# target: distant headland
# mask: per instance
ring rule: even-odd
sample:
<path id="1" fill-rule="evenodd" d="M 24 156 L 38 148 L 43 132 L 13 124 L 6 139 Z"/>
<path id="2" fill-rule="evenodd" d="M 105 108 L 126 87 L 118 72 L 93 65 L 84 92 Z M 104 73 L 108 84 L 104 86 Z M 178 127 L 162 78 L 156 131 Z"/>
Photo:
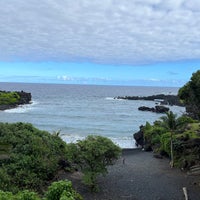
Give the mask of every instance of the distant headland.
<path id="1" fill-rule="evenodd" d="M 29 93 L 22 91 L 0 91 L 0 110 L 5 110 L 15 108 L 19 106 L 20 105 L 29 104 L 31 101 L 31 97 L 32 99 L 31 93 Z"/>
<path id="2" fill-rule="evenodd" d="M 132 100 L 141 100 L 154 101 L 159 104 L 164 105 L 169 105 L 184 106 L 182 102 L 180 102 L 180 100 L 178 96 L 176 95 L 170 95 L 160 94 L 156 94 L 158 95 L 144 96 L 120 96 L 113 98 L 115 99 Z"/>

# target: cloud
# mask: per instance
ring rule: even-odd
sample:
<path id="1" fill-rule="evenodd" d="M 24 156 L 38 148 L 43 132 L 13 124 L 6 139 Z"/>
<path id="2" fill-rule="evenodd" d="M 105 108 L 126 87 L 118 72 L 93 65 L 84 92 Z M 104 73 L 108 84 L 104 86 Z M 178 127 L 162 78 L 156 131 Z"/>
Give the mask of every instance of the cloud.
<path id="1" fill-rule="evenodd" d="M 168 71 L 168 74 L 171 75 L 178 75 L 180 73 L 172 71 Z"/>
<path id="2" fill-rule="evenodd" d="M 57 76 L 57 80 L 59 81 L 66 82 L 66 81 L 70 83 L 78 83 L 83 84 L 85 83 L 90 84 L 94 83 L 99 84 L 108 83 L 117 82 L 117 80 L 110 79 L 102 77 L 75 77 L 64 75 L 60 75 L 62 76 Z"/>
<path id="3" fill-rule="evenodd" d="M 66 75 L 61 75 L 63 76 L 57 76 L 57 79 L 60 80 L 67 81 L 71 81 L 75 79 Z"/>
<path id="4" fill-rule="evenodd" d="M 158 79 L 152 78 L 147 80 L 155 82 L 160 82 L 162 80 Z"/>
<path id="5" fill-rule="evenodd" d="M 200 0 L 170 0 L 166 1 L 160 0 L 125 0 L 121 1 L 111 0 L 78 0 L 74 1 L 66 0 L 31 0 L 27 1 L 21 0 L 0 0 L 0 61 L 28 61 L 35 62 L 39 61 L 70 62 L 91 62 L 107 64 L 124 64 L 133 65 L 195 59 L 200 59 L 200 50 L 199 46 L 200 40 L 200 26 L 199 22 L 200 14 Z"/>

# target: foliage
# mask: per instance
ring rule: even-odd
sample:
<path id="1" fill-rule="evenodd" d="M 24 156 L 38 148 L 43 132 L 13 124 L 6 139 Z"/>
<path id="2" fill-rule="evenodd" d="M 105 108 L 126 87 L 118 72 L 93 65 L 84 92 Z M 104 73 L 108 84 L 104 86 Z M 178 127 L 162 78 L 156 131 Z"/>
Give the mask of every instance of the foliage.
<path id="1" fill-rule="evenodd" d="M 190 117 L 186 115 L 183 115 L 179 117 L 179 119 L 178 117 L 176 121 L 177 125 L 177 129 L 180 131 L 186 130 L 184 129 L 186 128 L 188 124 L 194 124 L 195 122 L 199 122 L 198 121 L 193 119 Z"/>
<path id="2" fill-rule="evenodd" d="M 193 123 L 189 123 L 186 127 L 184 132 L 186 136 L 187 134 L 189 138 L 192 139 L 199 137 L 200 137 L 200 123 L 195 122 Z"/>
<path id="3" fill-rule="evenodd" d="M 31 192 L 27 190 L 21 191 L 16 194 L 14 194 L 10 192 L 5 192 L 0 190 L 0 200 L 40 200 L 40 199 L 36 193 L 35 192 Z"/>
<path id="4" fill-rule="evenodd" d="M 196 71 L 198 72 L 193 73 L 191 78 L 189 82 L 186 83 L 183 87 L 179 89 L 178 95 L 181 100 L 186 104 L 186 110 L 190 116 L 191 116 L 196 119 L 200 119 L 200 70 Z"/>
<path id="5" fill-rule="evenodd" d="M 55 182 L 51 185 L 48 187 L 48 191 L 45 194 L 45 198 L 44 196 L 43 200 L 82 200 L 82 199 L 81 195 L 76 192 L 72 187 L 72 185 L 70 181 L 66 180 L 65 181 L 61 181 Z M 0 190 L 0 200 L 42 200 L 37 193 L 26 190 L 21 191 L 15 194 L 14 194 L 10 192 L 5 192 Z"/>
<path id="6" fill-rule="evenodd" d="M 21 190 L 31 190 L 43 193 L 43 189 L 46 184 L 53 179 L 59 169 L 67 166 L 61 166 L 62 161 L 67 163 L 68 170 L 71 170 L 72 166 L 80 169 L 84 175 L 84 182 L 91 187 L 93 191 L 97 189 L 96 180 L 98 175 L 107 173 L 107 166 L 113 164 L 115 160 L 120 156 L 121 149 L 108 139 L 100 136 L 88 136 L 86 139 L 75 144 L 66 144 L 59 136 L 59 134 L 54 134 L 52 135 L 47 132 L 39 130 L 30 124 L 20 122 L 11 124 L 7 123 L 0 123 L 0 190 L 9 191 L 16 193 Z M 47 199 L 50 198 L 50 193 L 54 191 L 52 188 L 60 188 L 60 192 L 65 182 L 56 184 L 58 185 L 53 185 L 47 195 Z M 69 191 L 63 191 L 59 194 L 61 199 L 73 199 L 72 197 L 68 198 Z M 70 182 L 66 187 L 71 188 Z M 78 195 L 76 199 L 79 199 Z"/>
<path id="7" fill-rule="evenodd" d="M 171 133 L 169 132 L 167 132 L 163 134 L 160 138 L 160 145 L 161 143 L 160 147 L 160 151 L 163 153 L 166 153 L 169 157 L 170 155 L 170 143 Z"/>
<path id="8" fill-rule="evenodd" d="M 160 119 L 162 120 L 162 125 L 167 129 L 173 131 L 177 128 L 178 124 L 177 123 L 176 116 L 177 118 L 176 114 L 175 114 L 171 111 L 170 111 L 166 113 L 166 116 L 162 116 Z"/>
<path id="9" fill-rule="evenodd" d="M 40 191 L 43 185 L 49 180 L 53 178 L 55 174 L 59 167 L 58 163 L 60 159 L 65 159 L 66 155 L 66 145 L 58 136 L 53 136 L 47 132 L 36 129 L 31 124 L 19 123 L 10 124 L 6 123 L 0 123 L 0 149 L 4 149 L 4 153 L 0 152 L 0 178 L 1 180 L 0 185 L 0 189 L 3 190 L 13 191 L 15 192 L 21 189 L 32 189 L 38 191 Z M 7 153 L 7 159 L 1 158 L 1 154 L 5 154 L 5 147 L 9 147 L 7 146 L 11 147 Z"/>
<path id="10" fill-rule="evenodd" d="M 107 173 L 107 167 L 108 165 L 112 165 L 116 159 L 118 159 L 121 153 L 121 149 L 116 145 L 109 139 L 101 136 L 91 136 L 93 135 L 89 136 L 84 140 L 79 141 L 77 144 L 70 145 L 72 147 L 71 158 L 76 159 L 77 164 L 81 169 L 84 175 L 83 177 L 83 181 L 86 185 L 90 186 L 91 190 L 94 191 L 98 190 L 97 184 L 96 181 L 98 175 Z"/>
<path id="11" fill-rule="evenodd" d="M 12 105 L 17 103 L 20 99 L 19 93 L 18 95 L 17 92 L 10 92 L 0 91 L 0 105 Z"/>
<path id="12" fill-rule="evenodd" d="M 163 125 L 170 131 L 170 152 L 171 164 L 170 162 L 171 167 L 174 167 L 174 148 L 173 141 L 174 143 L 173 138 L 174 132 L 177 128 L 178 127 L 177 118 L 176 114 L 175 114 L 171 111 L 170 111 L 166 113 L 166 116 L 161 117 L 162 121 L 163 121 Z M 168 154 L 169 156 L 169 152 L 166 151 Z"/>
<path id="13" fill-rule="evenodd" d="M 158 151 L 162 154 L 170 157 L 172 152 L 171 151 L 171 147 L 173 147 L 173 160 L 175 165 L 185 169 L 195 164 L 195 163 L 199 163 L 200 157 L 200 149 L 199 145 L 200 137 L 200 123 L 196 120 L 184 115 L 177 118 L 173 113 L 169 113 L 165 116 L 161 117 L 161 121 L 155 121 L 153 125 L 151 125 L 147 122 L 143 129 L 144 133 L 145 139 L 146 144 L 151 146 L 154 151 Z M 173 146 L 170 145 L 173 144 Z"/>
<path id="14" fill-rule="evenodd" d="M 5 192 L 0 190 L 0 200 L 14 200 L 14 195 L 10 192 Z"/>
<path id="15" fill-rule="evenodd" d="M 155 152 L 156 151 L 160 150 L 160 143 L 161 137 L 165 132 L 166 134 L 166 129 L 157 122 L 156 121 L 152 127 L 148 122 L 147 122 L 143 129 L 144 131 L 145 143 L 149 145 L 148 146 L 154 147 Z"/>
<path id="16" fill-rule="evenodd" d="M 72 187 L 72 183 L 70 181 L 64 180 L 66 181 L 61 181 L 52 183 L 52 185 L 48 187 L 48 190 L 45 195 L 45 200 L 82 200 L 82 198 Z"/>

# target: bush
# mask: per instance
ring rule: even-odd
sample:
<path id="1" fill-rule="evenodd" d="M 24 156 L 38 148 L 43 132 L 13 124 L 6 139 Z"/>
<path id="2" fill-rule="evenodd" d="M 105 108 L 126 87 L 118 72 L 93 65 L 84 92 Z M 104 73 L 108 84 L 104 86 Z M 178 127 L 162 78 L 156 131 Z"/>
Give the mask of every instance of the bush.
<path id="1" fill-rule="evenodd" d="M 47 132 L 38 130 L 30 124 L 22 123 L 16 123 L 12 124 L 4 123 L 0 123 L 0 145 L 3 148 L 8 145 L 11 147 L 7 153 L 8 159 L 4 159 L 0 159 L 0 166 L 1 166 L 0 175 L 1 180 L 0 185 L 0 189 L 3 190 L 16 191 L 16 189 L 29 189 L 33 190 L 40 191 L 45 183 L 53 178 L 59 167 L 58 163 L 60 159 L 66 160 L 66 143 L 62 139 L 57 136 L 53 136 Z M 0 158 L 1 158 L 1 151 L 0 153 Z"/>
<path id="2" fill-rule="evenodd" d="M 72 185 L 70 181 L 67 180 L 65 181 L 54 182 L 50 187 L 49 185 L 48 191 L 47 191 L 43 200 L 81 200 L 83 199 L 80 194 L 78 194 L 74 189 L 73 191 Z M 22 191 L 20 191 L 16 194 L 10 193 L 12 192 L 5 192 L 0 190 L 0 200 L 41 200 L 37 193 L 26 190 Z"/>
<path id="3" fill-rule="evenodd" d="M 168 156 L 170 156 L 170 143 L 171 133 L 170 132 L 163 134 L 160 138 L 161 146 L 160 147 L 160 151 L 167 153 Z"/>
<path id="4" fill-rule="evenodd" d="M 0 200 L 40 200 L 40 199 L 36 193 L 28 191 L 29 190 L 22 191 L 14 195 L 13 193 L 9 192 L 5 192 L 0 190 Z"/>
<path id="5" fill-rule="evenodd" d="M 10 192 L 5 192 L 0 190 L 0 200 L 14 200 L 14 195 Z"/>
<path id="6" fill-rule="evenodd" d="M 98 189 L 96 181 L 97 176 L 101 174 L 105 174 L 107 173 L 107 169 L 106 167 L 113 164 L 115 160 L 119 157 L 121 153 L 121 149 L 116 145 L 109 139 L 101 136 L 94 136 L 90 135 L 84 140 L 79 141 L 77 144 L 72 144 L 69 146 L 73 147 L 71 153 L 71 158 L 75 159 L 76 161 L 77 166 L 80 168 L 84 175 L 83 178 L 83 182 L 90 187 L 92 191 L 97 191 Z"/>
<path id="7" fill-rule="evenodd" d="M 18 92 L 8 92 L 0 91 L 0 105 L 11 105 L 15 104 L 19 102 L 20 98 L 19 94 L 16 93 Z"/>
<path id="8" fill-rule="evenodd" d="M 67 180 L 63 181 L 55 182 L 50 186 L 49 186 L 48 190 L 45 195 L 45 200 L 82 200 L 82 197 L 74 190 L 73 190 L 71 182 Z"/>
<path id="9" fill-rule="evenodd" d="M 159 124 L 153 125 L 152 126 L 148 123 L 146 123 L 146 125 L 143 130 L 144 130 L 145 142 L 152 147 L 156 146 L 156 148 L 159 148 L 160 146 L 160 141 L 161 135 L 167 132 L 167 131 L 164 127 L 157 125 Z M 155 149 L 153 150 L 158 150 L 156 149 Z"/>

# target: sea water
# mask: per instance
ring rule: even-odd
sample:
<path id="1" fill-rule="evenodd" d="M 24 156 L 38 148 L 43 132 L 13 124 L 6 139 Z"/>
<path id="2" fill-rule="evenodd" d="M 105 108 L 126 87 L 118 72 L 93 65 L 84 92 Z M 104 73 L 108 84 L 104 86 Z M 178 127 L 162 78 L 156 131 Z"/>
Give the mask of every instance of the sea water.
<path id="1" fill-rule="evenodd" d="M 152 123 L 163 115 L 150 112 L 138 111 L 138 106 L 145 106 L 154 107 L 156 103 L 152 101 L 136 100 L 138 101 L 113 99 L 117 96 L 145 96 L 159 94 L 177 94 L 179 88 L 153 87 L 118 86 L 81 85 L 55 84 L 39 84 L 17 83 L 0 83 L 0 90 L 32 92 L 32 103 L 28 105 L 23 105 L 16 108 L 4 111 L 0 111 L 0 122 L 27 122 L 32 124 L 39 129 L 48 131 L 51 133 L 60 131 L 60 136 L 67 142 L 75 142 L 78 140 L 83 139 L 88 135 L 99 135 L 108 137 L 122 148 L 135 148 L 135 142 L 132 135 L 139 130 L 139 126 L 148 122 Z M 168 106 L 171 110 L 179 115 L 185 112 L 185 108 L 176 106 Z"/>

